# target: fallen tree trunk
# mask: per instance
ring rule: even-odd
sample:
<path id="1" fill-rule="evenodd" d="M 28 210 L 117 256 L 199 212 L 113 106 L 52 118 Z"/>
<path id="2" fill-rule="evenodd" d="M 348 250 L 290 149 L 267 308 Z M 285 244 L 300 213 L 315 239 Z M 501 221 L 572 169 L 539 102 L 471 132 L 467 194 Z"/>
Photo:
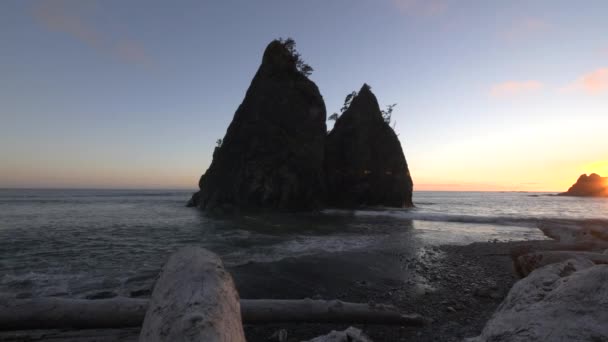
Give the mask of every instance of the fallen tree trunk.
<path id="1" fill-rule="evenodd" d="M 345 323 L 354 324 L 358 323 L 396 325 L 423 325 L 428 321 L 423 317 L 416 314 L 405 315 L 400 313 L 394 306 L 379 304 L 368 304 L 352 303 L 335 300 L 330 301 L 305 299 L 301 300 L 273 300 L 262 299 L 258 300 L 241 300 L 241 308 L 244 322 L 249 323 L 299 322 L 320 323 Z"/>
<path id="2" fill-rule="evenodd" d="M 534 252 L 547 251 L 600 251 L 608 248 L 608 242 L 588 240 L 589 241 L 582 241 L 566 243 L 554 241 L 543 241 L 542 243 L 528 244 L 521 245 L 511 248 L 510 253 L 513 260 L 522 255 Z"/>
<path id="3" fill-rule="evenodd" d="M 568 243 L 552 241 L 544 241 L 540 243 L 528 244 L 521 245 L 511 248 L 510 255 L 513 262 L 516 274 L 521 277 L 525 277 L 529 273 L 521 269 L 521 264 L 518 260 L 519 257 L 524 255 L 544 252 L 557 251 L 588 252 L 594 251 L 598 253 L 608 248 L 608 242 L 593 240 L 584 241 L 572 242 Z"/>
<path id="4" fill-rule="evenodd" d="M 608 264 L 608 255 L 604 254 L 588 252 L 570 251 L 545 251 L 543 252 L 536 252 L 522 255 L 517 258 L 515 263 L 515 267 L 518 273 L 521 277 L 525 277 L 534 270 L 547 265 L 577 258 L 589 260 L 595 264 Z"/>
<path id="5" fill-rule="evenodd" d="M 74 329 L 117 328 L 141 326 L 149 303 L 148 299 L 118 298 L 93 300 L 43 297 L 32 299 L 5 298 L 0 298 L 0 330 L 55 329 L 70 328 Z M 249 324 L 256 324 L 286 322 L 333 323 L 403 325 L 418 326 L 428 322 L 425 318 L 416 314 L 402 314 L 394 306 L 379 304 L 369 304 L 306 299 L 296 300 L 240 299 L 242 322 Z"/>
<path id="6" fill-rule="evenodd" d="M 238 295 L 231 276 L 224 268 L 221 259 L 215 254 L 207 250 L 196 247 L 185 247 L 173 254 L 161 270 L 159 278 L 154 287 L 149 305 L 145 316 L 140 334 L 139 340 L 146 342 L 181 341 L 236 342 L 245 342 Z"/>

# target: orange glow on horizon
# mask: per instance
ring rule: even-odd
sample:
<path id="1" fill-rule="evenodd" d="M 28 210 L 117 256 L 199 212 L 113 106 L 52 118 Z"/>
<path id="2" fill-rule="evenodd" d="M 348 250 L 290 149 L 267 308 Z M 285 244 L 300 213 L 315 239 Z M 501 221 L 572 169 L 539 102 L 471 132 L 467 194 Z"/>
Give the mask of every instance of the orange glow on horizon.
<path id="1" fill-rule="evenodd" d="M 451 164 L 448 169 L 440 162 L 429 165 L 413 160 L 410 165 L 415 191 L 519 191 L 542 192 L 564 192 L 573 185 L 581 174 L 596 173 L 603 177 L 608 177 L 608 160 L 581 159 L 583 160 L 543 161 L 532 161 L 523 166 L 515 163 L 490 163 L 473 166 L 469 163 Z M 199 176 L 209 165 L 191 165 L 187 164 L 162 166 L 156 165 L 121 165 L 113 167 L 109 164 L 101 165 L 93 163 L 62 163 L 48 164 L 42 172 L 28 162 L 20 165 L 11 165 L 0 172 L 0 187 L 33 188 L 118 188 L 188 189 L 197 190 Z"/>

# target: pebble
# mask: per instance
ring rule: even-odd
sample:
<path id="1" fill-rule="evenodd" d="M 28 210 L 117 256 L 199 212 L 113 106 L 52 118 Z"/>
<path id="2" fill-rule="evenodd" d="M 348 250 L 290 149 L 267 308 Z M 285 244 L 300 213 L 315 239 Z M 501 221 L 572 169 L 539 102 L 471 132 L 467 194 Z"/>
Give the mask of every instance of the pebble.
<path id="1" fill-rule="evenodd" d="M 280 342 L 286 342 L 288 337 L 288 335 L 287 330 L 283 329 L 279 329 L 281 330 L 276 331 L 269 337 L 269 341 Z"/>

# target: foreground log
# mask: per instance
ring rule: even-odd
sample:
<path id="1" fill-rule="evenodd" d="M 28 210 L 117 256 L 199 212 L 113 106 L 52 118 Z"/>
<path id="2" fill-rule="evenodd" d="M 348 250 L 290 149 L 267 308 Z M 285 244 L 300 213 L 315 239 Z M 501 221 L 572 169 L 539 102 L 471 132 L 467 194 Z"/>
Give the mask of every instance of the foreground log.
<path id="1" fill-rule="evenodd" d="M 53 329 L 90 329 L 136 327 L 142 324 L 149 303 L 148 299 L 118 298 L 95 300 L 89 300 L 62 298 L 53 298 L 17 299 L 4 297 L 0 299 L 0 330 Z M 242 322 L 249 324 L 278 323 L 335 323 L 401 325 L 418 326 L 426 323 L 427 319 L 417 314 L 402 314 L 392 305 L 351 303 L 334 300 L 329 301 L 308 299 L 294 300 L 242 299 L 240 302 Z"/>
<path id="2" fill-rule="evenodd" d="M 537 269 L 550 264 L 561 262 L 571 259 L 585 259 L 597 264 L 608 264 L 608 255 L 599 253 L 572 251 L 546 251 L 542 252 L 538 252 L 525 254 L 518 257 L 515 262 L 515 268 L 518 274 L 522 277 L 526 276 L 536 269 Z"/>
<path id="3" fill-rule="evenodd" d="M 140 336 L 140 341 L 153 342 L 174 341 L 241 342 L 245 342 L 238 295 L 231 276 L 224 268 L 221 259 L 216 255 L 204 249 L 195 247 L 185 247 L 174 253 L 163 267 L 158 280 L 154 288 L 148 309 L 145 316 Z"/>
<path id="4" fill-rule="evenodd" d="M 352 303 L 335 300 L 330 301 L 305 299 L 301 300 L 273 300 L 262 299 L 258 300 L 241 300 L 241 307 L 244 323 L 292 323 L 296 322 L 323 323 L 347 323 L 354 324 L 359 323 L 370 324 L 403 325 L 419 326 L 428 323 L 425 318 L 417 314 L 401 314 L 394 306 L 379 304 L 368 304 Z"/>

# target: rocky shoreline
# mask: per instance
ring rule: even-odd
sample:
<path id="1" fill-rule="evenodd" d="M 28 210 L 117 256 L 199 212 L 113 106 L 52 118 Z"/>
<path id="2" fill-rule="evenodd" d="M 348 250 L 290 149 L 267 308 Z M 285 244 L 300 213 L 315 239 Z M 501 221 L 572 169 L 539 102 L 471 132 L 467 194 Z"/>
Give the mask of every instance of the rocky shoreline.
<path id="1" fill-rule="evenodd" d="M 393 268 L 397 262 L 403 270 L 411 272 L 409 279 L 400 283 L 397 279 L 383 277 L 377 273 L 366 273 L 370 278 L 366 281 L 353 278 L 349 286 L 346 281 L 340 286 L 327 288 L 322 284 L 315 290 L 325 290 L 320 297 L 333 297 L 348 301 L 389 303 L 396 306 L 405 312 L 416 312 L 432 320 L 431 324 L 425 327 L 402 327 L 375 325 L 357 326 L 374 341 L 460 341 L 466 337 L 477 336 L 512 286 L 518 280 L 513 271 L 509 250 L 515 246 L 531 242 L 488 242 L 471 244 L 464 246 L 450 246 L 424 247 L 418 259 L 398 252 L 384 254 L 370 257 L 380 259 L 386 263 L 387 269 Z M 288 341 L 300 341 L 335 330 L 344 330 L 348 325 L 308 324 L 310 325 L 284 325 L 244 326 L 248 341 L 268 341 L 270 336 L 283 329 L 287 332 Z M 289 285 L 282 290 L 278 287 L 264 290 L 257 293 L 276 296 L 289 295 Z M 284 262 L 286 268 L 295 266 L 289 262 Z"/>
<path id="2" fill-rule="evenodd" d="M 513 271 L 509 250 L 522 242 L 489 242 L 460 246 L 439 246 L 423 247 L 414 251 L 394 250 L 334 253 L 298 258 L 291 258 L 269 263 L 254 263 L 230 269 L 242 298 L 296 298 L 338 299 L 357 302 L 389 303 L 406 312 L 416 312 L 431 319 L 432 323 L 425 327 L 408 327 L 373 325 L 356 325 L 374 341 L 459 341 L 464 338 L 478 335 L 489 318 L 517 279 Z M 0 333 L 0 341 L 137 341 L 138 328 L 104 330 L 4 332 Z M 271 341 L 276 332 L 283 330 L 287 333 L 287 341 L 299 341 L 325 334 L 332 330 L 344 330 L 348 325 L 320 324 L 269 324 L 265 325 L 245 325 L 245 331 L 248 342 Z"/>

